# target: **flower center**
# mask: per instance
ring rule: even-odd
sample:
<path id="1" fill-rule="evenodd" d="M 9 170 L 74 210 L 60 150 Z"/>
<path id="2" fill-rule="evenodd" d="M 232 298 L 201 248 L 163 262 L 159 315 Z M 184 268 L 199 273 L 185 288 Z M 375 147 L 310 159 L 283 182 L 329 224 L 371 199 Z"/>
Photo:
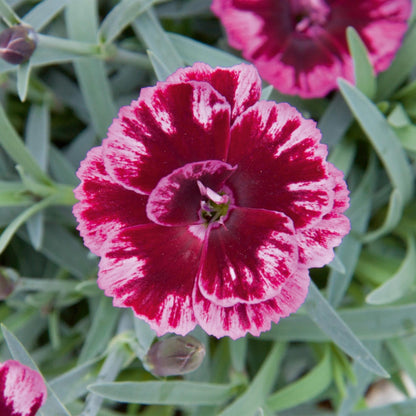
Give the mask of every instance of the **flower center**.
<path id="1" fill-rule="evenodd" d="M 230 200 L 229 196 L 222 192 L 217 193 L 211 189 L 204 186 L 201 181 L 197 181 L 197 184 L 200 191 L 202 197 L 201 204 L 201 208 L 199 213 L 200 217 L 204 222 L 207 227 L 210 223 L 217 222 L 222 224 L 228 212 L 230 204 Z"/>
<path id="2" fill-rule="evenodd" d="M 146 207 L 147 218 L 157 224 L 165 226 L 194 225 L 207 226 L 212 223 L 223 224 L 229 212 L 229 208 L 234 204 L 233 192 L 224 184 L 237 168 L 219 160 L 208 160 L 187 164 L 175 170 L 160 180 L 149 196 Z"/>
<path id="3" fill-rule="evenodd" d="M 330 8 L 325 0 L 291 0 L 292 14 L 294 19 L 295 29 L 296 32 L 308 35 L 313 35 L 316 28 L 324 26 L 328 20 L 330 13 Z"/>

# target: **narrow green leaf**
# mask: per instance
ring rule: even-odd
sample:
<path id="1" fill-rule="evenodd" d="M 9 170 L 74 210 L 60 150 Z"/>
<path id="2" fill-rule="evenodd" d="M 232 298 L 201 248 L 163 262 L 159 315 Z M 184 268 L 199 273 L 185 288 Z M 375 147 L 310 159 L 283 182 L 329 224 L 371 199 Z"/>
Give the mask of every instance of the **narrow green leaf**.
<path id="1" fill-rule="evenodd" d="M 134 330 L 139 348 L 139 350 L 135 351 L 139 358 L 143 360 L 156 336 L 155 331 L 151 329 L 148 323 L 136 317 L 132 311 L 131 315 L 133 320 Z"/>
<path id="2" fill-rule="evenodd" d="M 30 76 L 31 70 L 31 66 L 30 61 L 29 61 L 19 65 L 17 71 L 17 89 L 20 101 L 24 102 L 26 99 L 28 91 Z"/>
<path id="3" fill-rule="evenodd" d="M 343 275 L 346 273 L 346 269 L 345 266 L 338 256 L 335 254 L 334 258 L 328 265 L 329 268 Z"/>
<path id="4" fill-rule="evenodd" d="M 328 281 L 328 300 L 333 307 L 337 307 L 341 302 L 347 290 L 353 276 L 361 251 L 363 243 L 361 239 L 356 237 L 358 233 L 359 237 L 367 228 L 371 213 L 372 201 L 371 197 L 376 181 L 376 162 L 375 157 L 371 157 L 365 174 L 360 184 L 351 196 L 350 207 L 347 212 L 351 222 L 352 231 L 343 240 L 342 244 L 338 247 L 336 252 L 338 257 L 346 269 L 343 274 L 334 269 L 331 270 Z"/>
<path id="5" fill-rule="evenodd" d="M 353 116 L 341 94 L 337 92 L 322 116 L 319 121 L 318 126 L 322 133 L 322 142 L 328 145 L 329 150 L 336 148 L 335 147 L 342 138 L 353 120 Z"/>
<path id="6" fill-rule="evenodd" d="M 69 371 L 64 373 L 58 377 L 51 380 L 49 384 L 61 401 L 65 404 L 69 403 L 84 395 L 87 391 L 87 387 L 95 378 L 95 368 L 96 368 L 98 359 L 95 359 L 73 368 Z"/>
<path id="7" fill-rule="evenodd" d="M 164 81 L 170 74 L 171 76 L 171 72 L 169 69 L 165 64 L 155 53 L 148 49 L 147 53 L 157 78 L 160 81 Z"/>
<path id="8" fill-rule="evenodd" d="M 383 100 L 387 98 L 405 81 L 416 64 L 416 54 L 414 54 L 414 46 L 416 42 L 416 22 L 414 19 L 405 36 L 401 47 L 397 53 L 392 63 L 388 69 L 380 74 L 378 78 L 377 101 Z"/>
<path id="9" fill-rule="evenodd" d="M 407 126 L 396 128 L 398 127 L 393 127 L 396 134 L 400 140 L 403 147 L 407 150 L 412 152 L 416 152 L 416 139 L 415 141 L 416 133 L 416 125 L 412 124 Z"/>
<path id="10" fill-rule="evenodd" d="M 399 140 L 385 118 L 373 103 L 358 90 L 343 80 L 339 80 L 339 86 L 341 91 L 351 110 L 372 144 L 384 166 L 392 184 L 393 188 L 397 189 L 400 196 L 394 195 L 390 198 L 389 214 L 384 223 L 382 231 L 386 233 L 393 229 L 397 224 L 400 218 L 404 206 L 413 195 L 413 175 L 412 170 L 408 162 L 404 151 Z"/>
<path id="11" fill-rule="evenodd" d="M 45 103 L 41 104 L 33 104 L 30 108 L 25 129 L 25 142 L 27 148 L 39 166 L 44 171 L 46 171 L 48 160 L 49 146 L 50 130 L 49 109 L 48 104 Z"/>
<path id="12" fill-rule="evenodd" d="M 332 340 L 336 344 L 346 353 L 370 371 L 383 377 L 389 377 L 389 375 L 351 330 L 337 313 L 325 299 L 313 282 L 311 282 L 307 299 L 305 305 L 308 312 L 311 318 L 323 332 L 327 334 Z"/>
<path id="13" fill-rule="evenodd" d="M 369 372 L 364 368 L 356 363 L 353 364 L 354 380 L 349 380 L 346 390 L 346 395 L 342 399 L 337 411 L 337 416 L 350 416 L 358 401 L 361 400 L 375 376 Z M 378 359 L 381 349 L 381 342 L 367 342 L 366 346 Z"/>
<path id="14" fill-rule="evenodd" d="M 312 399 L 327 389 L 332 381 L 331 356 L 329 348 L 326 348 L 325 353 L 322 359 L 310 372 L 298 380 L 276 392 L 267 399 L 267 406 L 274 411 L 280 411 L 299 405 Z"/>
<path id="15" fill-rule="evenodd" d="M 85 58 L 74 63 L 75 68 L 78 81 L 91 118 L 92 123 L 98 135 L 102 138 L 106 136 L 107 130 L 117 112 L 113 100 L 109 82 L 107 76 L 105 67 L 103 62 L 93 58 Z M 91 42 L 95 42 L 97 34 L 98 26 L 97 5 L 96 1 L 72 0 L 68 5 L 66 9 L 66 20 L 69 36 L 72 40 Z"/>
<path id="16" fill-rule="evenodd" d="M 38 212 L 29 218 L 26 222 L 26 226 L 30 240 L 32 245 L 35 250 L 39 250 L 42 245 L 44 236 L 44 223 L 45 219 L 44 212 Z"/>
<path id="17" fill-rule="evenodd" d="M 269 100 L 272 93 L 274 89 L 273 86 L 270 85 L 262 89 L 261 100 Z"/>
<path id="18" fill-rule="evenodd" d="M 9 350 L 13 358 L 14 359 L 40 373 L 39 369 L 33 360 L 19 340 L 1 323 L 1 327 L 3 334 L 4 338 L 7 344 Z"/>
<path id="19" fill-rule="evenodd" d="M 142 13 L 154 5 L 158 0 L 122 0 L 113 8 L 103 21 L 98 32 L 98 39 L 103 42 L 110 43 L 130 24 Z"/>
<path id="20" fill-rule="evenodd" d="M 405 154 L 397 137 L 383 115 L 372 102 L 354 87 L 343 80 L 339 80 L 339 85 L 342 93 L 346 101 L 358 122 L 366 134 L 384 165 L 392 183 L 393 187 L 399 190 L 405 203 L 413 196 L 413 173 Z"/>
<path id="21" fill-rule="evenodd" d="M 0 0 L 0 14 L 3 20 L 5 20 L 9 26 L 20 24 L 21 22 L 19 17 L 8 4 L 6 0 Z"/>
<path id="22" fill-rule="evenodd" d="M 133 25 L 135 32 L 139 34 L 143 41 L 147 49 L 154 53 L 165 65 L 168 69 L 169 73 L 175 72 L 179 67 L 183 67 L 184 63 L 170 39 L 164 31 L 152 9 L 149 9 L 141 14 L 134 22 Z"/>
<path id="23" fill-rule="evenodd" d="M 77 292 L 81 293 L 83 296 L 90 297 L 98 296 L 98 295 L 102 294 L 102 292 L 97 285 L 97 282 L 94 280 L 87 280 L 78 284 L 76 287 Z"/>
<path id="24" fill-rule="evenodd" d="M 30 217 L 49 206 L 53 204 L 57 200 L 56 195 L 52 195 L 33 205 L 29 208 L 24 211 L 13 220 L 6 228 L 3 232 L 0 237 L 0 254 L 2 253 L 16 232 Z"/>
<path id="25" fill-rule="evenodd" d="M 236 340 L 228 339 L 232 364 L 234 370 L 243 373 L 245 369 L 246 358 L 248 346 L 248 340 L 245 336 Z"/>
<path id="26" fill-rule="evenodd" d="M 406 256 L 399 269 L 391 278 L 382 285 L 371 292 L 369 294 L 366 298 L 366 302 L 370 304 L 384 304 L 393 302 L 407 294 L 414 284 L 415 282 L 416 258 L 416 243 L 415 238 L 411 235 L 407 235 L 407 251 Z"/>
<path id="27" fill-rule="evenodd" d="M 37 31 L 41 30 L 57 16 L 63 9 L 67 5 L 70 0 L 44 0 L 29 10 L 29 12 L 21 19 L 26 23 L 33 27 Z"/>
<path id="28" fill-rule="evenodd" d="M 104 351 L 113 334 L 116 323 L 119 316 L 119 309 L 114 308 L 112 304 L 112 300 L 102 294 L 97 310 L 91 313 L 93 319 L 91 327 L 86 337 L 86 339 L 78 360 L 78 364 L 84 363 L 93 358 Z"/>
<path id="29" fill-rule="evenodd" d="M 79 168 L 80 162 L 84 159 L 86 154 L 90 148 L 97 144 L 96 141 L 96 136 L 93 129 L 89 127 L 84 130 L 77 136 L 73 140 L 66 148 L 64 153 L 66 158 L 71 164 L 75 168 Z M 78 183 L 78 178 L 76 178 L 76 183 Z"/>
<path id="30" fill-rule="evenodd" d="M 354 160 L 357 153 L 357 143 L 353 141 L 347 139 L 339 142 L 336 147 L 334 147 L 329 156 L 328 161 L 332 163 L 339 169 L 344 172 L 344 176 L 347 177 L 351 170 L 354 164 Z"/>
<path id="31" fill-rule="evenodd" d="M 184 2 L 181 1 L 177 2 L 168 1 L 164 4 L 160 5 L 157 9 L 158 16 L 163 18 L 174 19 L 181 19 L 198 16 L 205 15 L 210 12 L 210 3 L 205 0 L 191 0 Z"/>
<path id="32" fill-rule="evenodd" d="M 122 345 L 117 344 L 111 348 L 109 353 L 104 362 L 96 379 L 96 382 L 112 382 L 117 377 L 121 370 L 128 354 Z M 85 399 L 85 406 L 80 416 L 95 416 L 102 413 L 100 411 L 103 402 L 103 398 L 93 392 L 90 392 Z"/>
<path id="33" fill-rule="evenodd" d="M 204 383 L 181 381 L 150 381 L 148 382 L 126 382 L 104 383 L 97 383 L 89 386 L 89 390 L 105 398 L 119 402 L 130 403 L 172 405 L 215 405 L 224 403 L 232 397 L 234 392 L 235 386 L 231 384 L 224 384 Z"/>
<path id="34" fill-rule="evenodd" d="M 235 56 L 215 48 L 191 39 L 187 37 L 176 34 L 168 34 L 169 38 L 181 57 L 187 64 L 191 65 L 196 62 L 204 62 L 213 67 L 222 66 L 231 66 L 246 62 L 241 58 Z"/>
<path id="35" fill-rule="evenodd" d="M 11 158 L 24 169 L 25 172 L 41 183 L 49 185 L 51 184 L 49 177 L 45 174 L 28 151 L 10 123 L 2 106 L 0 104 L 0 131 L 2 132 L 0 135 L 0 143 Z"/>
<path id="36" fill-rule="evenodd" d="M 374 71 L 368 57 L 368 52 L 366 47 L 356 30 L 352 27 L 347 27 L 347 39 L 350 53 L 353 59 L 356 87 L 364 94 L 371 99 L 374 98 L 376 91 L 376 81 Z"/>
<path id="37" fill-rule="evenodd" d="M 257 374 L 244 394 L 239 397 L 229 406 L 224 409 L 220 414 L 220 416 L 226 416 L 241 415 L 245 414 L 250 415 L 255 414 L 256 410 L 263 405 L 266 398 L 273 386 L 273 384 L 277 376 L 280 363 L 286 349 L 286 345 L 282 343 L 276 343 L 273 347 Z"/>
<path id="38" fill-rule="evenodd" d="M 75 173 L 74 167 L 63 154 L 60 150 L 53 146 L 50 149 L 49 165 L 52 177 L 58 181 L 58 182 L 67 184 L 74 187 L 78 185 L 79 181 Z M 85 158 L 85 152 L 84 155 Z"/>
<path id="39" fill-rule="evenodd" d="M 410 305 L 356 308 L 339 311 L 339 315 L 342 319 L 361 341 L 368 340 L 382 340 L 416 334 L 416 304 L 408 304 Z M 318 327 L 317 323 L 312 321 L 311 317 L 297 313 L 297 314 L 280 321 L 278 325 L 272 326 L 271 330 L 261 335 L 260 339 L 270 340 L 293 341 L 306 341 L 321 342 L 331 340 L 330 336 Z"/>
<path id="40" fill-rule="evenodd" d="M 393 189 L 390 195 L 387 213 L 383 222 L 380 227 L 367 233 L 367 234 L 362 237 L 362 242 L 367 243 L 374 241 L 394 229 L 399 222 L 402 216 L 403 212 L 404 204 L 402 196 L 398 189 Z"/>
<path id="41" fill-rule="evenodd" d="M 69 271 L 79 278 L 84 279 L 88 276 L 95 270 L 97 261 L 96 259 L 88 256 L 88 250 L 84 247 L 79 239 L 74 236 L 74 234 L 59 224 L 55 223 L 46 223 L 45 228 L 44 241 L 42 246 L 39 251 L 56 264 Z M 28 236 L 22 233 L 23 238 L 28 239 Z"/>
<path id="42" fill-rule="evenodd" d="M 25 278 L 23 277 L 19 279 L 19 283 L 14 291 L 32 291 L 49 292 L 70 293 L 76 291 L 77 281 L 63 280 L 39 278 Z"/>
<path id="43" fill-rule="evenodd" d="M 385 344 L 391 353 L 401 369 L 403 369 L 406 373 L 411 379 L 414 384 L 416 384 L 416 366 L 413 354 L 410 350 L 405 343 L 403 339 L 399 338 L 387 340 Z"/>
<path id="44" fill-rule="evenodd" d="M 48 105 L 45 103 L 41 105 L 37 104 L 32 105 L 29 111 L 28 117 L 25 130 L 25 142 L 27 148 L 38 164 L 45 173 L 48 162 L 49 144 L 50 137 L 49 126 L 49 110 Z M 26 225 L 31 242 L 33 247 L 37 250 L 41 247 L 44 233 L 44 216 L 43 212 L 39 212 L 27 220 Z"/>

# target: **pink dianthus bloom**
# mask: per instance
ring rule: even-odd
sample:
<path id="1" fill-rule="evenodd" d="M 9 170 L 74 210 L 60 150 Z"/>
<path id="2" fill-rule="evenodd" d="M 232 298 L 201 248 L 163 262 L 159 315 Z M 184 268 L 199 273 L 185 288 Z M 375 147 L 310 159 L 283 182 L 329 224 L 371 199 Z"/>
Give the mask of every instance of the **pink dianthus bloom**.
<path id="1" fill-rule="evenodd" d="M 349 81 L 354 81 L 353 64 L 348 48 L 345 29 L 350 26 L 355 28 L 369 51 L 369 58 L 376 73 L 386 70 L 401 44 L 403 36 L 408 27 L 407 21 L 411 13 L 411 0 L 213 0 L 212 10 L 221 20 L 225 28 L 231 46 L 241 51 L 244 57 L 255 64 L 261 76 L 282 93 L 296 95 L 306 98 L 322 97 L 332 90 L 337 88 L 337 78 L 341 77 Z"/>
<path id="2" fill-rule="evenodd" d="M 47 390 L 42 377 L 38 372 L 14 360 L 8 360 L 0 365 L 0 416 L 35 416 L 40 407 L 43 405 L 47 397 Z"/>
<path id="3" fill-rule="evenodd" d="M 159 335 L 169 332 L 185 335 L 198 324 L 209 334 L 237 338 L 249 332 L 254 335 L 269 329 L 271 324 L 297 310 L 306 298 L 309 280 L 308 267 L 322 267 L 333 259 L 333 250 L 349 230 L 349 220 L 342 214 L 348 206 L 348 192 L 341 172 L 326 161 L 327 149 L 320 141 L 321 136 L 313 121 L 304 119 L 292 106 L 260 100 L 261 81 L 254 66 L 243 64 L 228 68 L 212 68 L 200 62 L 191 67 L 180 69 L 164 82 L 142 90 L 139 98 L 120 110 L 118 118 L 114 120 L 102 145 L 90 150 L 77 173 L 82 183 L 74 190 L 78 201 L 73 210 L 85 243 L 100 258 L 98 284 L 113 301 L 115 306 L 132 308 L 137 316 L 147 321 Z"/>

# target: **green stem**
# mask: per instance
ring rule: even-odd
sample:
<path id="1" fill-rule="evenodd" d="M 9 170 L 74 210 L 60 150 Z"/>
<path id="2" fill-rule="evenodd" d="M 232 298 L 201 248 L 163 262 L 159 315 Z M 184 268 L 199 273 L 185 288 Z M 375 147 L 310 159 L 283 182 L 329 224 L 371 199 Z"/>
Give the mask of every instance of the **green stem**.
<path id="1" fill-rule="evenodd" d="M 119 63 L 132 65 L 140 67 L 144 69 L 150 69 L 151 65 L 147 55 L 126 50 L 117 47 L 113 44 L 103 46 L 98 44 L 91 43 L 38 34 L 38 44 L 45 48 L 57 50 L 76 54 L 81 56 L 92 57 L 96 57 L 105 60 L 110 60 Z"/>
<path id="2" fill-rule="evenodd" d="M 38 34 L 38 44 L 46 48 L 52 49 L 56 49 L 62 51 L 69 52 L 77 54 L 84 56 L 98 56 L 102 54 L 101 49 L 99 45 L 91 43 L 83 42 L 56 37 Z"/>
<path id="3" fill-rule="evenodd" d="M 140 53 L 133 52 L 120 48 L 116 48 L 114 53 L 107 56 L 107 59 L 114 62 L 137 66 L 144 69 L 151 69 L 152 67 L 149 59 L 147 55 Z"/>
<path id="4" fill-rule="evenodd" d="M 72 186 L 66 185 L 56 184 L 56 200 L 53 205 L 57 205 L 72 206 L 79 201 L 74 197 L 74 195 Z"/>

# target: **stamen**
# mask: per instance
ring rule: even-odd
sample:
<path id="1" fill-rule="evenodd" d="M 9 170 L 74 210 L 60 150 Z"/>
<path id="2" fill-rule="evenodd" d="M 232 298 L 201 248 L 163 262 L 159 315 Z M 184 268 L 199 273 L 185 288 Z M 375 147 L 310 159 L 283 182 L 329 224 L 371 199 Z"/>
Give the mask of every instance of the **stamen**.
<path id="1" fill-rule="evenodd" d="M 229 201 L 229 197 L 226 195 L 221 195 L 217 193 L 208 187 L 206 187 L 198 180 L 197 179 L 197 183 L 202 196 L 206 197 L 210 200 L 219 205 L 221 204 L 225 204 Z"/>

